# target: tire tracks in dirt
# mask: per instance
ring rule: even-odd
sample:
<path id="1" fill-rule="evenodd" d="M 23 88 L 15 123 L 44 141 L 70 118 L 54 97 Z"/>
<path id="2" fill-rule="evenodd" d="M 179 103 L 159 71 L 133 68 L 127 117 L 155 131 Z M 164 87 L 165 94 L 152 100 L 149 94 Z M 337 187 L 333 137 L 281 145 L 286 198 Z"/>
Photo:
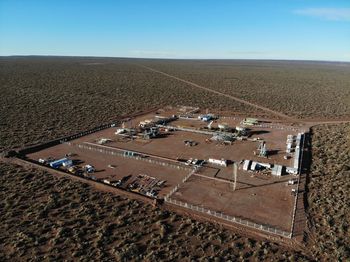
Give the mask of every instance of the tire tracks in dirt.
<path id="1" fill-rule="evenodd" d="M 289 122 L 304 124 L 309 127 L 322 124 L 332 124 L 349 123 L 350 121 L 349 119 L 343 120 L 318 120 L 314 121 L 311 119 L 297 119 L 287 115 L 281 112 L 276 111 L 266 107 L 250 102 L 235 96 L 223 93 L 201 85 L 195 83 L 181 78 L 164 72 L 151 67 L 135 63 L 135 65 L 156 73 L 160 74 L 165 76 L 179 81 L 189 85 L 215 94 L 221 96 L 225 97 L 243 104 L 259 109 L 279 117 Z"/>
<path id="2" fill-rule="evenodd" d="M 158 70 L 144 65 L 136 64 L 138 66 L 146 69 L 156 73 L 161 74 L 170 78 L 172 78 L 179 81 L 197 88 L 225 97 L 235 101 L 264 111 L 279 117 L 286 120 L 294 122 L 298 122 L 300 121 L 282 113 L 254 103 L 245 100 L 232 95 L 227 94 L 205 87 L 197 84 L 187 80 L 181 78 Z"/>

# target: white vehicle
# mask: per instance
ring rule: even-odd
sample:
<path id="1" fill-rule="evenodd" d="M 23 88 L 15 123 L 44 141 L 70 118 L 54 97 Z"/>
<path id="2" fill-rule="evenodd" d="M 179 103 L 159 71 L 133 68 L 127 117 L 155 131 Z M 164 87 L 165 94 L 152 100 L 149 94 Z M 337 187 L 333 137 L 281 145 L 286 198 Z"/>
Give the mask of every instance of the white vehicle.
<path id="1" fill-rule="evenodd" d="M 85 164 L 84 169 L 87 173 L 91 173 L 95 172 L 95 168 L 91 165 L 86 165 Z"/>
<path id="2" fill-rule="evenodd" d="M 286 183 L 289 185 L 293 185 L 297 183 L 297 180 L 290 180 Z"/>
<path id="3" fill-rule="evenodd" d="M 188 165 L 190 165 L 192 163 L 193 159 L 191 158 L 188 160 L 187 160 L 185 164 Z"/>
<path id="4" fill-rule="evenodd" d="M 111 182 L 109 180 L 105 179 L 104 178 L 103 183 L 107 184 L 111 184 Z"/>
<path id="5" fill-rule="evenodd" d="M 157 186 L 162 186 L 165 182 L 163 179 L 161 182 L 160 180 L 157 184 Z"/>
<path id="6" fill-rule="evenodd" d="M 121 128 L 117 129 L 117 131 L 115 133 L 116 135 L 125 133 L 126 131 L 126 129 L 122 128 Z"/>

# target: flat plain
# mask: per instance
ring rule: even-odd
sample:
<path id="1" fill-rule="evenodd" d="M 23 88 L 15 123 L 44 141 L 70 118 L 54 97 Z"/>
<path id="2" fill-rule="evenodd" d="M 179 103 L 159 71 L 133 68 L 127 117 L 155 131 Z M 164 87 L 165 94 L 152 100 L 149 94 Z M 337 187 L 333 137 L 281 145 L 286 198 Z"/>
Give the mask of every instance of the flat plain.
<path id="1" fill-rule="evenodd" d="M 350 63 L 330 63 L 292 61 L 268 61 L 240 60 L 242 61 L 218 60 L 214 61 L 202 60 L 189 62 L 179 60 L 172 63 L 168 61 L 157 60 L 141 62 L 146 66 L 175 76 L 223 93 L 236 96 L 245 100 L 286 114 L 293 117 L 302 118 L 323 118 L 340 119 L 345 118 L 349 119 L 350 115 L 350 76 L 349 78 L 350 67 Z M 259 109 L 254 112 L 260 113 Z"/>
<path id="2" fill-rule="evenodd" d="M 312 167 L 307 189 L 308 202 L 307 211 L 309 228 L 304 237 L 306 249 L 301 252 L 261 239 L 238 234 L 214 224 L 192 220 L 188 217 L 152 207 L 147 204 L 94 190 L 87 185 L 60 178 L 36 169 L 27 169 L 11 164 L 0 164 L 1 194 L 0 209 L 1 223 L 0 259 L 5 260 L 30 258 L 35 261 L 44 258 L 58 259 L 68 252 L 74 256 L 86 260 L 93 258 L 125 260 L 190 259 L 225 260 L 273 259 L 288 260 L 321 260 L 325 258 L 345 260 L 350 258 L 349 241 L 349 176 L 348 172 L 349 154 L 349 124 L 320 126 L 312 129 Z M 117 59 L 105 58 L 14 57 L 0 58 L 0 151 L 31 145 L 87 129 L 115 119 L 121 115 L 167 105 L 189 105 L 235 111 L 242 114 L 263 115 L 267 113 L 215 93 L 196 88 L 143 67 L 147 66 L 224 93 L 233 95 L 297 118 L 305 118 L 321 120 L 350 118 L 350 65 L 345 63 L 290 62 L 278 61 L 202 61 Z"/>

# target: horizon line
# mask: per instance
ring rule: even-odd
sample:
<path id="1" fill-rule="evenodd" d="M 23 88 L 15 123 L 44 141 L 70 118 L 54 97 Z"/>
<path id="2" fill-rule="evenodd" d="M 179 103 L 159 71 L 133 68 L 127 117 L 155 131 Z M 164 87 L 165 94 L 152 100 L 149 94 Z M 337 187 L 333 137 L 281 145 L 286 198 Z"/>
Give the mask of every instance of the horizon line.
<path id="1" fill-rule="evenodd" d="M 278 59 L 274 58 L 182 58 L 166 57 L 162 58 L 158 57 L 146 57 L 112 56 L 105 56 L 83 55 L 0 55 L 0 57 L 68 57 L 75 58 L 73 57 L 82 58 L 104 58 L 127 59 L 141 59 L 164 60 L 248 60 L 252 61 L 256 60 L 261 61 L 295 61 L 318 62 L 341 63 L 350 63 L 350 60 L 333 60 L 311 59 L 294 59 L 282 58 Z"/>

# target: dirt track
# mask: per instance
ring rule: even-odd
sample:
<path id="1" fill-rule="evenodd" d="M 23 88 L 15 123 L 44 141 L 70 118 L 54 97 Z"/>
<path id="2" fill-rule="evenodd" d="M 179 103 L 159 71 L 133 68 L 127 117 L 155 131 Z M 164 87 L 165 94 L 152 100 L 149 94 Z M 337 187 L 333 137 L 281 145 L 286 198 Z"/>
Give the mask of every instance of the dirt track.
<path id="1" fill-rule="evenodd" d="M 139 66 L 149 70 L 166 76 L 177 80 L 198 88 L 214 93 L 218 95 L 223 96 L 236 101 L 247 105 L 253 107 L 260 109 L 266 112 L 268 112 L 279 117 L 290 121 L 297 122 L 298 120 L 284 114 L 256 104 L 247 101 L 234 96 L 223 93 L 203 86 L 194 83 L 184 79 L 171 75 L 166 73 L 147 66 L 136 64 Z"/>
<path id="2" fill-rule="evenodd" d="M 350 120 L 349 119 L 343 120 L 317 120 L 313 121 L 312 119 L 302 120 L 304 119 L 296 119 L 292 117 L 286 115 L 282 113 L 262 106 L 242 99 L 237 97 L 220 92 L 203 86 L 197 84 L 192 82 L 164 72 L 155 69 L 150 67 L 138 64 L 136 64 L 136 65 L 146 69 L 163 75 L 177 80 L 192 86 L 198 88 L 205 90 L 218 95 L 223 96 L 236 101 L 247 105 L 253 107 L 260 109 L 266 112 L 270 113 L 283 119 L 288 121 L 302 123 L 306 124 L 306 125 L 311 127 L 312 126 L 323 124 L 334 124 L 345 123 L 350 122 Z"/>

